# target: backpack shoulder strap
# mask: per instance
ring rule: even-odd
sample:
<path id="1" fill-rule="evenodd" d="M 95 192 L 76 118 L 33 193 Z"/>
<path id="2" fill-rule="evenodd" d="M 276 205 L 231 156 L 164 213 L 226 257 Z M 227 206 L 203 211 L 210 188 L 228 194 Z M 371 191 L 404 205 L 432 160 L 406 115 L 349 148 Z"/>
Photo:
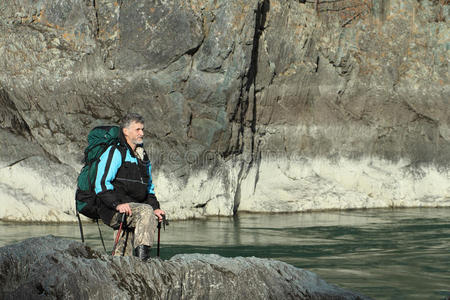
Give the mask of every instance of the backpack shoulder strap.
<path id="1" fill-rule="evenodd" d="M 116 149 L 120 152 L 122 160 L 122 164 L 124 162 L 126 157 L 127 149 L 126 147 L 119 143 L 112 146 L 112 148 L 113 152 Z"/>

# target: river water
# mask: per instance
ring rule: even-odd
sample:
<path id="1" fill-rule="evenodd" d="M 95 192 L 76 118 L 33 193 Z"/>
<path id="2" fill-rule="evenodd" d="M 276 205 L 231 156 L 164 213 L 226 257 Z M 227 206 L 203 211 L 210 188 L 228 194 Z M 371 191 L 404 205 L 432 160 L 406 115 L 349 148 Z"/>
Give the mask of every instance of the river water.
<path id="1" fill-rule="evenodd" d="M 318 274 L 326 281 L 377 299 L 450 299 L 450 208 L 417 208 L 415 209 L 393 209 L 361 210 L 288 214 L 242 214 L 233 218 L 211 218 L 203 220 L 173 221 L 165 230 L 161 230 L 161 257 L 166 260 L 177 253 L 214 253 L 229 257 L 240 256 L 252 256 L 277 259 Z M 17 242 L 26 238 L 50 234 L 71 239 L 80 239 L 78 224 L 44 225 L 8 223 L 0 222 L 1 229 L 0 246 Z M 86 244 L 104 252 L 96 223 L 84 224 Z M 113 232 L 103 224 L 101 228 L 108 252 L 112 249 Z"/>

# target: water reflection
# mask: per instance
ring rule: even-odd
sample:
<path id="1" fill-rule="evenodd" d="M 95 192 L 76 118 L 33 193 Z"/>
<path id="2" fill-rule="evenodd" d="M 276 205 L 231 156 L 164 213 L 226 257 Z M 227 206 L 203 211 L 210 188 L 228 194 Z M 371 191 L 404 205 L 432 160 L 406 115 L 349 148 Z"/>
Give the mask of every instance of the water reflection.
<path id="1" fill-rule="evenodd" d="M 329 282 L 357 291 L 377 299 L 394 299 L 398 298 L 419 299 L 443 299 L 450 296 L 450 261 L 449 257 L 450 241 L 450 208 L 429 209 L 370 210 L 292 214 L 242 214 L 234 218 L 210 218 L 206 220 L 173 221 L 162 234 L 161 256 L 166 259 L 178 253 L 215 253 L 225 256 L 252 256 L 272 258 L 287 262 L 295 266 L 313 271 Z M 29 237 L 51 234 L 61 237 L 80 240 L 77 224 L 51 225 L 43 225 L 0 223 L 2 231 L 0 246 L 16 242 Z M 97 224 L 84 224 L 87 245 L 102 251 Z M 112 249 L 113 231 L 102 224 L 101 228 L 108 251 Z"/>

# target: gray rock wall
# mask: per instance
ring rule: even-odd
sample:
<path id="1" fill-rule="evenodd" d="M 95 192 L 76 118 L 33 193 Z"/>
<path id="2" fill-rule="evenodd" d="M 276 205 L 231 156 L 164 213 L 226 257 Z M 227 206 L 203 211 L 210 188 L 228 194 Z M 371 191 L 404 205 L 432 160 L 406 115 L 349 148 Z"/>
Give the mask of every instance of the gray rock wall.
<path id="1" fill-rule="evenodd" d="M 280 1 L 259 0 L 205 1 L 197 0 L 128 2 L 107 0 L 85 1 L 18 1 L 7 0 L 0 3 L 0 147 L 0 197 L 8 202 L 8 209 L 0 208 L 0 218 L 11 220 L 73 221 L 73 192 L 88 131 L 96 125 L 115 123 L 128 111 L 137 111 L 146 117 L 146 144 L 153 163 L 157 195 L 172 218 L 199 217 L 205 215 L 230 215 L 237 211 L 299 211 L 315 209 L 402 206 L 450 206 L 449 158 L 450 134 L 448 67 L 448 5 L 441 1 L 359 0 L 331 1 Z"/>

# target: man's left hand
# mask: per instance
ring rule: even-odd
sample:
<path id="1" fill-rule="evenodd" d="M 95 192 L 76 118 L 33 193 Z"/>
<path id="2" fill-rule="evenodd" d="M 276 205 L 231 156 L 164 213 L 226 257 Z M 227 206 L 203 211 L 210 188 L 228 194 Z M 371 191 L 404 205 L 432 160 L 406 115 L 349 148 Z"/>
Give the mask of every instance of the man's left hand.
<path id="1" fill-rule="evenodd" d="M 165 215 L 165 212 L 163 210 L 159 209 L 155 209 L 154 212 L 154 213 L 158 218 L 159 222 L 162 222 L 163 218 L 163 215 Z"/>

